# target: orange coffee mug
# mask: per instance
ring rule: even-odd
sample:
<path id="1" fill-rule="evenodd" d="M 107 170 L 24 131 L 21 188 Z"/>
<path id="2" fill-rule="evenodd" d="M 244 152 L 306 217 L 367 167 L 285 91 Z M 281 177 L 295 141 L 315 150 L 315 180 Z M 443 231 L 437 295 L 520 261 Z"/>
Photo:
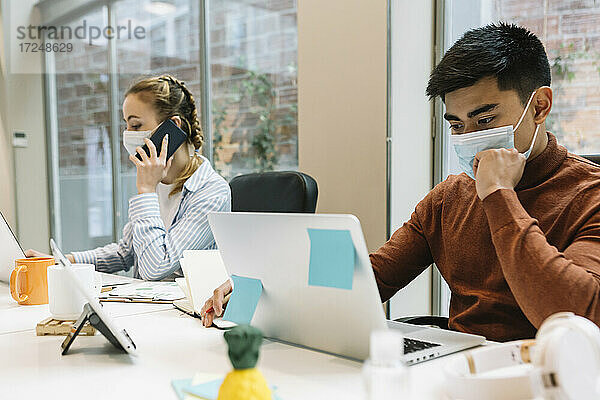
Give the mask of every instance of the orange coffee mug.
<path id="1" fill-rule="evenodd" d="M 48 304 L 48 294 L 47 271 L 48 267 L 55 264 L 54 258 L 50 257 L 33 257 L 29 258 L 19 259 L 15 260 L 15 268 L 12 272 L 10 278 L 10 291 L 13 299 L 21 305 L 33 305 Z"/>

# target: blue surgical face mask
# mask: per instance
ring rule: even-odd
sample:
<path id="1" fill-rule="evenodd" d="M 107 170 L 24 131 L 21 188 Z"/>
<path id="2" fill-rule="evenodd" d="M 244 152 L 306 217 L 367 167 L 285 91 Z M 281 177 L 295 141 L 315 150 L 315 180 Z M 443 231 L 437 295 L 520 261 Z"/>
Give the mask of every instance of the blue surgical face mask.
<path id="1" fill-rule="evenodd" d="M 475 178 L 473 170 L 473 165 L 476 154 L 484 150 L 504 148 L 510 149 L 515 148 L 514 143 L 514 133 L 518 128 L 523 120 L 536 92 L 533 92 L 517 124 L 514 128 L 510 125 L 463 134 L 450 136 L 450 141 L 454 148 L 458 157 L 461 170 L 474 180 Z M 536 129 L 531 143 L 529 149 L 522 154 L 528 159 L 531 153 L 536 140 L 540 125 L 536 125 Z"/>

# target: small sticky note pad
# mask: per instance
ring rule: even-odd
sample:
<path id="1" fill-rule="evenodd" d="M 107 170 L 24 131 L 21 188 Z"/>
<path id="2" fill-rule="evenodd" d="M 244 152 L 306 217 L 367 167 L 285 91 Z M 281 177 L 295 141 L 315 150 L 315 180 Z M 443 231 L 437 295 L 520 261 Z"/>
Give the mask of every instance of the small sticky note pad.
<path id="1" fill-rule="evenodd" d="M 308 229 L 310 244 L 309 285 L 317 286 L 329 287 L 352 290 L 355 261 L 355 251 L 350 232 L 350 230 Z"/>
<path id="2" fill-rule="evenodd" d="M 225 379 L 221 378 L 192 386 L 185 387 L 183 390 L 188 393 L 203 399 L 212 400 L 216 400 L 218 397 L 218 393 L 221 385 Z"/>
<path id="3" fill-rule="evenodd" d="M 202 399 L 211 400 L 217 400 L 220 387 L 225 379 L 223 378 L 219 378 L 195 385 L 190 385 L 183 388 L 183 391 L 187 393 Z M 282 400 L 275 392 L 276 388 L 271 385 L 272 400 Z"/>
<path id="4" fill-rule="evenodd" d="M 174 380 L 171 382 L 172 386 L 176 393 L 179 400 L 183 400 L 185 397 L 184 388 L 190 386 L 192 383 L 192 379 L 181 379 L 177 380 Z"/>
<path id="5" fill-rule="evenodd" d="M 262 293 L 263 287 L 261 281 L 256 279 L 232 275 L 233 285 L 233 291 L 222 319 L 240 324 L 250 324 Z"/>

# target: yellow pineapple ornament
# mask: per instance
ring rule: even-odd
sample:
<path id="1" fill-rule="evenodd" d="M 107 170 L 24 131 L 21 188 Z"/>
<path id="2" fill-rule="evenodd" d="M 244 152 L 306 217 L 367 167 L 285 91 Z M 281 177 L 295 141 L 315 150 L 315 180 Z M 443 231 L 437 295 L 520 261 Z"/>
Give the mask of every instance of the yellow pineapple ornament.
<path id="1" fill-rule="evenodd" d="M 228 354 L 234 370 L 227 374 L 219 390 L 218 396 L 217 400 L 271 400 L 272 396 L 271 392 L 261 372 L 255 368 L 259 355 L 259 350 L 263 337 L 262 332 L 256 328 L 246 325 L 240 325 L 224 333 L 224 337 L 228 345 Z"/>

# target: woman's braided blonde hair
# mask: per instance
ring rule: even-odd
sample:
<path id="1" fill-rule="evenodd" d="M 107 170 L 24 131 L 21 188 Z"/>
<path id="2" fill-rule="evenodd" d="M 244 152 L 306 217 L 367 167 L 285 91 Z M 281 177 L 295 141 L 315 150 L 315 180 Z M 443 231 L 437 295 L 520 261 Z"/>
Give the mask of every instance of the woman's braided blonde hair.
<path id="1" fill-rule="evenodd" d="M 202 162 L 200 155 L 204 141 L 204 137 L 198 116 L 194 98 L 192 94 L 183 82 L 170 75 L 160 75 L 162 76 L 141 79 L 133 84 L 124 95 L 137 94 L 148 99 L 152 104 L 157 114 L 158 120 L 161 122 L 171 117 L 176 116 L 180 117 L 182 121 L 181 129 L 187 134 L 187 142 L 192 144 L 196 151 L 190 159 L 181 174 L 174 180 L 174 186 L 170 193 L 172 195 L 181 191 L 184 183 L 198 168 Z"/>

